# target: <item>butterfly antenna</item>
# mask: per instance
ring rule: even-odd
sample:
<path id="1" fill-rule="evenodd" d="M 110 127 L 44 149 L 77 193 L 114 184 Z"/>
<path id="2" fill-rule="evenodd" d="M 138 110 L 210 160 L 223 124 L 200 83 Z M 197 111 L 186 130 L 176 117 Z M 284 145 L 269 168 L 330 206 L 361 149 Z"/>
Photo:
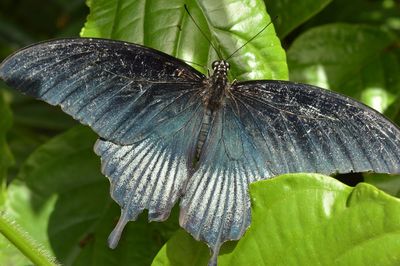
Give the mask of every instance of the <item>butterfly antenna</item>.
<path id="1" fill-rule="evenodd" d="M 253 40 L 259 35 L 270 25 L 279 17 L 277 16 L 275 17 L 265 26 L 256 34 L 251 38 L 247 41 L 241 46 L 237 49 L 227 58 L 225 59 L 227 60 L 229 59 L 241 49 Z"/>
<path id="2" fill-rule="evenodd" d="M 217 54 L 220 60 L 221 58 L 222 60 L 222 56 L 221 55 L 211 41 L 207 36 L 202 30 L 193 17 L 189 11 L 187 6 L 188 5 L 184 4 L 184 7 L 189 16 L 192 20 L 198 29 L 205 38 L 210 44 L 213 48 Z"/>
<path id="3" fill-rule="evenodd" d="M 186 63 L 192 64 L 203 68 L 206 69 L 207 69 L 207 66 L 202 65 L 195 62 L 181 59 L 183 61 Z"/>

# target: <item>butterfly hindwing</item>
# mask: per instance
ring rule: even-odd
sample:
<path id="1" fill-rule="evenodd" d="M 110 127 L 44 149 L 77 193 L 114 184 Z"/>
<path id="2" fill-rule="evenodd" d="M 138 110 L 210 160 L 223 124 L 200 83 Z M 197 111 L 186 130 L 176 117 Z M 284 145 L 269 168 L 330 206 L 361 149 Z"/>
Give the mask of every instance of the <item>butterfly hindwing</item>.
<path id="1" fill-rule="evenodd" d="M 162 221 L 168 218 L 171 209 L 184 191 L 185 186 L 190 176 L 195 153 L 197 140 L 204 113 L 201 101 L 191 100 L 182 105 L 184 110 L 182 115 L 166 120 L 161 121 L 153 127 L 152 133 L 144 139 L 129 145 L 118 145 L 106 140 L 98 140 L 95 146 L 95 151 L 102 159 L 102 172 L 109 178 L 111 185 L 111 194 L 113 198 L 121 207 L 121 219 L 108 240 L 111 247 L 116 247 L 124 226 L 128 221 L 133 220 L 146 208 L 149 212 L 149 221 Z"/>
<path id="2" fill-rule="evenodd" d="M 248 188 L 249 183 L 272 175 L 254 143 L 251 136 L 247 135 L 238 115 L 235 102 L 226 98 L 223 106 L 216 113 L 202 150 L 198 164 L 198 168 L 188 182 L 185 194 L 181 202 L 180 224 L 197 239 L 206 242 L 213 251 L 212 265 L 216 264 L 216 258 L 219 249 L 223 242 L 230 240 L 239 240 L 250 224 L 251 218 Z"/>
<path id="3" fill-rule="evenodd" d="M 156 122 L 153 117 L 163 120 L 176 115 L 176 103 L 183 94 L 198 89 L 204 76 L 194 69 L 177 59 L 158 51 L 143 46 L 116 41 L 103 39 L 77 38 L 79 39 L 62 39 L 36 44 L 23 49 L 6 59 L 0 66 L 0 77 L 9 85 L 24 93 L 43 100 L 53 105 L 60 105 L 63 110 L 81 122 L 90 126 L 103 138 L 119 144 L 130 144 L 145 137 L 150 133 L 152 127 Z"/>

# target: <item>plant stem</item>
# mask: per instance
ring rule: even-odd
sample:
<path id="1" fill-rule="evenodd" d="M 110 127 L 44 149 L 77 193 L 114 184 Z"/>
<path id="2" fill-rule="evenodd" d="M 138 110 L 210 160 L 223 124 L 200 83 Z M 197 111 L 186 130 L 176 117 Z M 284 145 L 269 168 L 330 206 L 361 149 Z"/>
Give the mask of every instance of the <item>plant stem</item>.
<path id="1" fill-rule="evenodd" d="M 40 247 L 17 226 L 18 225 L 2 212 L 0 210 L 0 233 L 3 235 L 17 248 L 29 259 L 36 265 L 51 266 L 56 266 L 56 259 L 52 258 L 47 251 Z"/>

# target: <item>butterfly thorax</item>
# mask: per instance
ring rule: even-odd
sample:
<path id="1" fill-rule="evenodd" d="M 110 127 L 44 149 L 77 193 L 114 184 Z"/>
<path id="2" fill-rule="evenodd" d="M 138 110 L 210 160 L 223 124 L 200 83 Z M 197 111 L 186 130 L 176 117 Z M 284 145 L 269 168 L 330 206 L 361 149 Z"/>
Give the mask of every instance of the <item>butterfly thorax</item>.
<path id="1" fill-rule="evenodd" d="M 212 75 L 208 80 L 208 84 L 207 89 L 205 100 L 206 108 L 213 112 L 219 108 L 223 102 L 223 99 L 228 82 L 227 77 L 227 73 L 229 69 L 229 63 L 223 60 L 213 61 L 212 67 L 214 71 Z"/>

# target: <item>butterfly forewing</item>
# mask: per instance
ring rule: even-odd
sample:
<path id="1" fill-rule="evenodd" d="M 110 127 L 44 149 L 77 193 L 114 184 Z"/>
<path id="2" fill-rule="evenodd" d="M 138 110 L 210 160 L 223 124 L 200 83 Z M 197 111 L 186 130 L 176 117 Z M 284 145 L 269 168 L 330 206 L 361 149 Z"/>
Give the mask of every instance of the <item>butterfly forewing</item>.
<path id="1" fill-rule="evenodd" d="M 179 60 L 163 53 L 139 45 L 103 39 L 81 39 L 58 40 L 37 44 L 21 50 L 4 61 L 0 68 L 0 76 L 9 85 L 24 93 L 61 107 L 64 111 L 83 123 L 91 126 L 101 137 L 95 147 L 95 152 L 102 158 L 102 172 L 110 178 L 112 196 L 121 207 L 121 217 L 109 240 L 110 247 L 115 247 L 125 224 L 130 220 L 134 220 L 144 209 L 149 209 L 149 220 L 166 220 L 173 205 L 184 192 L 184 187 L 192 170 L 198 135 L 202 122 L 204 109 L 200 94 L 205 76 Z"/>
<path id="2" fill-rule="evenodd" d="M 231 91 L 238 106 L 238 119 L 242 124 L 243 133 L 251 138 L 254 145 L 254 151 L 258 151 L 263 157 L 262 161 L 266 163 L 274 175 L 279 174 L 297 172 L 316 172 L 325 174 L 372 171 L 382 173 L 400 173 L 400 132 L 398 128 L 379 113 L 361 103 L 339 94 L 333 92 L 308 85 L 279 81 L 249 81 L 235 84 Z"/>
<path id="3" fill-rule="evenodd" d="M 204 77 L 201 73 L 175 58 L 155 50 L 138 45 L 103 39 L 92 39 L 80 38 L 58 40 L 36 44 L 19 51 L 4 61 L 0 68 L 0 76 L 6 83 L 24 93 L 43 100 L 54 105 L 60 105 L 64 111 L 83 123 L 92 127 L 101 137 L 119 144 L 131 144 L 136 141 L 145 138 L 155 123 L 154 117 L 160 120 L 178 116 L 179 108 L 176 103 L 182 95 L 194 90 L 198 90 Z"/>

